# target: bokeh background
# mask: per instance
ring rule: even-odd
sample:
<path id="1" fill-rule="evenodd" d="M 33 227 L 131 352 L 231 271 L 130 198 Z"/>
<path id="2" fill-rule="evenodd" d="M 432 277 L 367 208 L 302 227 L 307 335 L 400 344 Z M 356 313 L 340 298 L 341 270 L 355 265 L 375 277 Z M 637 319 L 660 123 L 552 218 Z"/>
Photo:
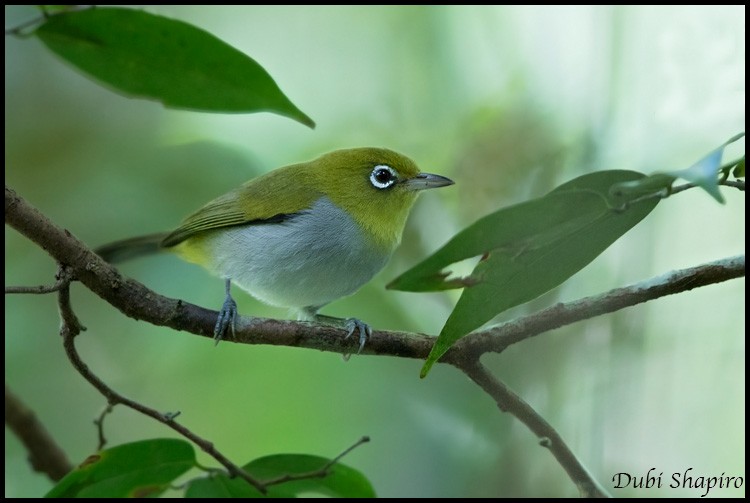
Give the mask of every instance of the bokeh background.
<path id="1" fill-rule="evenodd" d="M 347 146 L 386 146 L 410 155 L 424 170 L 449 175 L 457 185 L 423 195 L 412 214 L 401 247 L 387 268 L 357 294 L 332 304 L 325 313 L 365 319 L 375 327 L 437 334 L 460 293 L 414 294 L 386 291 L 383 286 L 483 214 L 544 193 L 565 180 L 598 169 L 662 170 L 684 168 L 745 127 L 745 7 L 150 7 L 146 10 L 194 23 L 248 54 L 264 66 L 292 100 L 318 123 L 315 131 L 272 114 L 225 115 L 166 110 L 154 103 L 123 98 L 84 78 L 47 51 L 38 40 L 5 36 L 5 179 L 18 193 L 91 246 L 137 234 L 169 229 L 201 204 L 261 172 Z M 210 340 L 130 320 L 79 285 L 73 288 L 74 307 L 88 329 L 77 342 L 88 364 L 118 391 L 164 411 L 182 411 L 180 420 L 240 463 L 271 453 L 294 452 L 333 456 L 365 434 L 373 439 L 344 460 L 367 474 L 380 496 L 574 496 L 578 492 L 554 459 L 514 417 L 500 413 L 491 399 L 453 368 L 438 365 L 425 381 L 417 378 L 421 362 L 359 356 L 344 364 L 338 355 L 299 349 L 212 344 Z M 664 487 L 658 490 L 611 489 L 615 496 L 699 496 L 703 490 L 666 488 L 672 472 L 745 477 L 745 283 L 744 279 L 694 290 L 546 334 L 483 360 L 555 427 L 596 478 L 610 489 L 614 473 L 664 472 Z M 745 195 L 725 188 L 725 207 L 696 189 L 663 201 L 648 218 L 562 287 L 499 318 L 507 319 L 557 302 L 594 294 L 672 270 L 738 254 L 745 251 Z M 53 296 L 5 296 L 5 382 L 33 408 L 75 463 L 84 459 L 97 445 L 93 420 L 105 402 L 67 363 L 57 334 L 58 319 Z M 121 271 L 163 294 L 216 309 L 222 301 L 223 283 L 196 267 L 166 255 L 125 264 Z M 51 284 L 56 266 L 45 253 L 6 226 L 5 237 L 5 284 Z M 41 496 L 52 484 L 32 471 L 19 441 L 5 429 L 5 496 Z M 171 430 L 120 407 L 105 421 L 109 444 L 172 435 Z M 285 310 L 266 307 L 242 293 L 236 295 L 241 314 L 286 318 Z M 32 7 L 6 6 L 6 28 L 37 15 Z M 744 139 L 728 151 L 726 160 L 744 154 Z M 745 488 L 711 491 L 711 495 L 742 496 Z"/>

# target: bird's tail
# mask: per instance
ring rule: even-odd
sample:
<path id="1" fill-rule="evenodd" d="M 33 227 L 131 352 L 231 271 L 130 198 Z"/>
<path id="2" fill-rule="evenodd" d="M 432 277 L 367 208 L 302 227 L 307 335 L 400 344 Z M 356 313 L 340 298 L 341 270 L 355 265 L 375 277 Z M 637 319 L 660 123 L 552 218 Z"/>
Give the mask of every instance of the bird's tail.
<path id="1" fill-rule="evenodd" d="M 155 253 L 161 249 L 161 242 L 166 237 L 166 233 L 157 233 L 113 242 L 102 246 L 94 251 L 105 260 L 110 263 L 118 263 L 138 257 Z"/>

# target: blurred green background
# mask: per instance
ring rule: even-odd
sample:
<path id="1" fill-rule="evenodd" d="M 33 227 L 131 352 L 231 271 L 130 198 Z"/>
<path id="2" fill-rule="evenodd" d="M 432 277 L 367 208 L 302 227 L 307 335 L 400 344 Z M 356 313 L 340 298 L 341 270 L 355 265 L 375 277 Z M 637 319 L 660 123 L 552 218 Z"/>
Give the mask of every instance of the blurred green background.
<path id="1" fill-rule="evenodd" d="M 456 187 L 423 194 L 411 216 L 402 245 L 387 268 L 358 293 L 323 310 L 328 314 L 362 318 L 377 328 L 437 334 L 460 293 L 414 294 L 386 291 L 383 285 L 437 249 L 455 233 L 489 211 L 542 194 L 565 180 L 598 169 L 683 169 L 745 127 L 745 7 L 294 7 L 150 7 L 146 10 L 194 23 L 245 52 L 266 68 L 290 99 L 318 123 L 315 131 L 275 114 L 221 115 L 166 110 L 154 103 L 123 98 L 84 78 L 52 55 L 35 39 L 5 38 L 5 183 L 92 247 L 114 239 L 169 229 L 201 204 L 261 172 L 347 146 L 385 146 L 412 156 L 424 170 L 452 177 Z M 578 492 L 554 459 L 514 417 L 499 413 L 493 401 L 454 369 L 439 364 L 425 381 L 417 379 L 421 362 L 379 357 L 355 357 L 345 364 L 338 355 L 298 349 L 223 344 L 128 319 L 78 284 L 72 291 L 75 309 L 88 330 L 77 341 L 88 365 L 117 390 L 162 411 L 182 411 L 180 420 L 240 464 L 271 453 L 294 452 L 333 456 L 364 434 L 373 439 L 344 460 L 366 473 L 380 496 L 575 496 Z M 652 467 L 665 475 L 661 490 L 613 489 L 614 496 L 700 496 L 701 490 L 667 488 L 671 473 L 693 468 L 694 474 L 745 476 L 745 283 L 743 279 L 699 289 L 558 330 L 483 360 L 552 424 L 597 479 L 610 490 L 615 472 L 643 475 Z M 669 271 L 745 252 L 745 194 L 722 188 L 728 204 L 723 207 L 696 189 L 662 202 L 648 218 L 562 287 L 499 318 L 506 319 L 556 302 L 593 294 Z M 5 297 L 5 382 L 33 408 L 75 463 L 95 450 L 97 439 L 92 420 L 106 403 L 68 364 L 62 351 L 54 296 Z M 165 295 L 218 309 L 224 284 L 198 268 L 166 255 L 125 264 L 121 271 Z M 56 266 L 44 252 L 6 226 L 5 285 L 52 284 Z M 19 441 L 5 429 L 5 497 L 41 496 L 52 484 L 32 471 Z M 105 420 L 109 445 L 172 434 L 170 430 L 121 407 Z M 236 295 L 241 314 L 286 318 L 286 311 L 265 306 L 242 293 Z M 33 7 L 6 6 L 6 28 L 36 16 Z M 713 490 L 711 495 L 742 496 L 745 488 Z M 744 140 L 730 148 L 725 159 L 744 154 Z"/>

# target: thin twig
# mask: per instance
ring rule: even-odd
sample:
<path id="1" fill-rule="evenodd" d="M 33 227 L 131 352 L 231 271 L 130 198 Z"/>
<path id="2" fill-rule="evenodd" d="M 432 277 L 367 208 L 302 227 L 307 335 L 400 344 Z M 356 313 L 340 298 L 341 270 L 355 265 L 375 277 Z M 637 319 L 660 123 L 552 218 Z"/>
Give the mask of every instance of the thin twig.
<path id="1" fill-rule="evenodd" d="M 98 439 L 97 451 L 101 451 L 103 449 L 107 442 L 106 438 L 104 434 L 104 421 L 105 417 L 113 411 L 114 405 L 109 402 L 103 409 L 99 416 L 93 421 L 96 427 L 97 427 Z"/>
<path id="2" fill-rule="evenodd" d="M 5 287 L 5 294 L 44 294 L 56 292 L 60 290 L 60 288 L 70 283 L 72 279 L 70 270 L 59 268 L 55 276 L 56 282 L 51 285 L 29 286 L 15 286 Z"/>
<path id="3" fill-rule="evenodd" d="M 740 255 L 723 259 L 693 267 L 670 272 L 654 278 L 600 294 L 565 303 L 560 303 L 532 314 L 524 316 L 467 336 L 456 344 L 452 350 L 458 355 L 476 355 L 488 352 L 500 353 L 510 345 L 563 326 L 659 298 L 705 286 L 745 276 L 745 255 Z M 450 358 L 450 352 L 445 356 Z"/>
<path id="4" fill-rule="evenodd" d="M 726 180 L 722 185 L 733 187 L 738 189 L 744 192 L 745 190 L 745 181 L 743 180 Z"/>
<path id="5" fill-rule="evenodd" d="M 70 337 L 71 340 L 86 329 L 74 313 L 70 300 L 70 283 L 73 279 L 73 275 L 71 270 L 64 266 L 60 266 L 57 275 L 58 279 L 64 282 L 58 290 L 58 309 L 61 320 L 60 334 L 64 337 Z"/>
<path id="6" fill-rule="evenodd" d="M 729 180 L 725 179 L 719 181 L 718 185 L 732 187 L 744 192 L 745 190 L 745 180 Z M 696 188 L 697 185 L 690 183 L 686 183 L 678 186 L 672 187 L 669 191 L 669 195 L 673 195 L 684 191 L 689 189 Z"/>
<path id="7" fill-rule="evenodd" d="M 31 36 L 32 32 L 27 33 L 23 31 L 43 22 L 46 18 L 46 15 L 41 15 L 34 18 L 21 23 L 11 28 L 5 29 L 5 35 L 7 36 L 11 35 L 21 37 L 23 38 Z"/>
<path id="8" fill-rule="evenodd" d="M 138 402 L 131 400 L 116 392 L 95 375 L 80 357 L 75 347 L 75 336 L 78 332 L 80 325 L 70 306 L 69 299 L 69 285 L 64 285 L 59 292 L 59 304 L 62 320 L 61 333 L 66 354 L 76 370 L 106 398 L 110 405 L 122 404 L 156 420 L 171 428 L 190 440 L 215 459 L 226 468 L 231 476 L 237 476 L 245 480 L 263 494 L 267 493 L 265 486 L 232 462 L 214 447 L 212 443 L 202 438 L 174 420 L 174 416 L 163 414 Z"/>
<path id="9" fill-rule="evenodd" d="M 476 358 L 456 365 L 461 370 L 494 399 L 497 405 L 501 411 L 510 413 L 526 425 L 539 439 L 540 445 L 549 449 L 574 483 L 583 497 L 609 497 L 609 495 L 588 472 L 568 447 L 555 429 L 528 404 L 489 372 Z"/>
<path id="10" fill-rule="evenodd" d="M 29 460 L 34 470 L 46 474 L 52 481 L 58 481 L 74 468 L 67 456 L 39 420 L 33 411 L 24 404 L 10 389 L 6 383 L 5 388 L 5 423 L 22 442 L 29 454 Z"/>
<path id="11" fill-rule="evenodd" d="M 9 286 L 5 287 L 5 294 L 46 294 L 56 292 L 61 288 L 62 282 L 58 281 L 57 283 L 50 285 L 28 286 Z"/>
<path id="12" fill-rule="evenodd" d="M 96 7 L 95 6 L 81 5 L 69 5 L 67 6 L 57 6 L 56 12 L 50 11 L 49 6 L 37 6 L 43 11 L 41 15 L 21 23 L 13 27 L 5 29 L 5 35 L 8 36 L 10 35 L 22 38 L 26 38 L 33 35 L 33 29 L 28 32 L 24 32 L 27 28 L 36 28 L 35 25 L 39 25 L 50 17 L 59 13 L 83 10 Z"/>
<path id="13" fill-rule="evenodd" d="M 296 474 L 286 474 L 263 482 L 266 487 L 291 481 L 316 478 L 323 478 L 329 475 L 332 467 L 353 450 L 361 445 L 370 441 L 369 436 L 362 436 L 359 440 L 339 454 L 339 455 L 327 462 L 324 466 L 319 469 L 308 472 Z"/>
<path id="14" fill-rule="evenodd" d="M 639 197 L 629 200 L 623 205 L 623 209 L 647 200 L 658 199 L 664 199 L 687 190 L 698 187 L 698 185 L 691 183 L 687 183 L 677 186 L 668 185 L 654 192 L 645 194 Z M 726 176 L 722 175 L 720 179 L 716 181 L 718 186 L 726 186 L 736 188 L 741 191 L 745 192 L 745 182 L 742 180 L 728 180 Z"/>

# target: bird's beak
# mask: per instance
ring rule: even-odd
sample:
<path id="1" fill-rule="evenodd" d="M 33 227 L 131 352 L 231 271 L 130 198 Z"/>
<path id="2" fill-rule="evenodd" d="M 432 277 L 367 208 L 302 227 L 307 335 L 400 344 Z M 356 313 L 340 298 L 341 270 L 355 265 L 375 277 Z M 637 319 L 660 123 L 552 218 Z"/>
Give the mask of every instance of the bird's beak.
<path id="1" fill-rule="evenodd" d="M 414 177 L 403 181 L 403 186 L 409 190 L 417 191 L 426 189 L 442 187 L 451 185 L 455 183 L 454 181 L 446 177 L 439 175 L 427 173 L 421 173 Z"/>

